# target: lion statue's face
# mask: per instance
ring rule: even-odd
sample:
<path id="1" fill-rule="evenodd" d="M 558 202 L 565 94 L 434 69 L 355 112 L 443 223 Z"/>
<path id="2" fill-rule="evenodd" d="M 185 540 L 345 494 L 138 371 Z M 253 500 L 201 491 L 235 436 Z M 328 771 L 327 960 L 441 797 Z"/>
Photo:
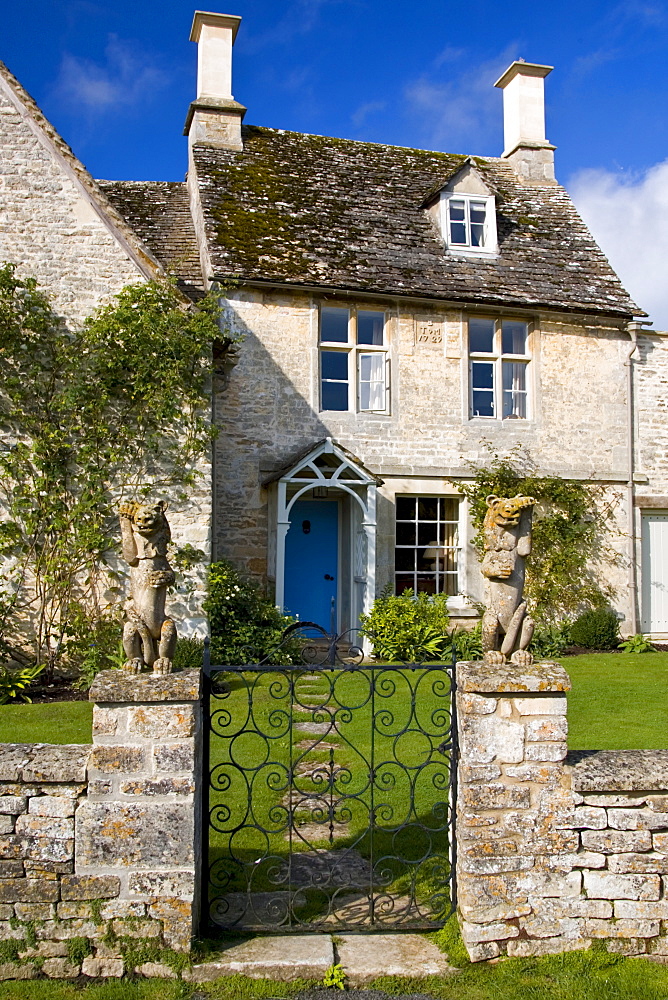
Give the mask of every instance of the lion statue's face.
<path id="1" fill-rule="evenodd" d="M 534 505 L 536 501 L 533 497 L 519 496 L 511 498 L 503 498 L 491 495 L 485 499 L 489 509 L 487 517 L 500 527 L 511 527 L 519 524 L 520 517 L 523 509 Z"/>
<path id="2" fill-rule="evenodd" d="M 162 528 L 164 524 L 164 515 L 165 503 L 161 501 L 151 505 L 142 505 L 137 508 L 133 516 L 133 522 L 138 532 L 143 535 L 149 535 Z"/>

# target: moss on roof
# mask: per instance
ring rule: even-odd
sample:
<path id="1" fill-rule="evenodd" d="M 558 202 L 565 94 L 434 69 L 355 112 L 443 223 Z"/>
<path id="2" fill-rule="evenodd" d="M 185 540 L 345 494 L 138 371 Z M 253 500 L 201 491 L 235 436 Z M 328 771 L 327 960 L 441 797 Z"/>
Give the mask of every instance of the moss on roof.
<path id="1" fill-rule="evenodd" d="M 310 285 L 532 307 L 536 306 L 628 316 L 639 312 L 576 212 L 565 189 L 557 185 L 523 185 L 505 160 L 475 157 L 474 161 L 497 198 L 498 256 L 483 259 L 447 254 L 429 216 L 421 206 L 429 192 L 445 184 L 466 160 L 466 156 L 351 141 L 250 126 L 243 129 L 244 151 L 236 153 L 205 145 L 195 146 L 195 159 L 211 256 L 217 277 Z"/>

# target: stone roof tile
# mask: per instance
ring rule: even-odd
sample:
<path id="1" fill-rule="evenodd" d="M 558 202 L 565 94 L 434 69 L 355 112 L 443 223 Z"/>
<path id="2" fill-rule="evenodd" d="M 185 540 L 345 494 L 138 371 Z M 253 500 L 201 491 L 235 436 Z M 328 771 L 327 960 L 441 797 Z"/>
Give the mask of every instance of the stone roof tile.
<path id="1" fill-rule="evenodd" d="M 185 182 L 145 182 L 101 180 L 97 183 L 108 199 L 159 260 L 167 272 L 175 275 L 179 285 L 185 293 L 196 299 L 201 295 L 203 288 L 198 246 L 190 210 L 187 188 Z"/>
<path id="2" fill-rule="evenodd" d="M 464 156 L 352 141 L 250 126 L 243 129 L 244 149 L 241 153 L 199 144 L 194 150 L 209 248 L 216 277 L 335 288 L 524 307 L 542 307 L 622 317 L 641 315 L 578 215 L 565 189 L 558 185 L 533 186 L 521 183 L 509 164 L 497 158 L 476 158 L 472 160 L 497 198 L 499 255 L 487 258 L 464 257 L 447 252 L 423 204 L 426 197 L 441 186 L 468 160 Z"/>

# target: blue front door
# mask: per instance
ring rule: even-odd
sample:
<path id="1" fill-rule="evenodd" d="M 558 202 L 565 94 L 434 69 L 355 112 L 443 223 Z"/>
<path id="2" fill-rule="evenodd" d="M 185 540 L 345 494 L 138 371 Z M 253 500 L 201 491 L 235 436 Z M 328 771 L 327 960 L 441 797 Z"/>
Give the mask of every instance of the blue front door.
<path id="1" fill-rule="evenodd" d="M 331 622 L 332 600 L 336 603 L 338 580 L 338 521 L 338 502 L 329 500 L 299 500 L 293 505 L 290 515 L 290 527 L 286 536 L 284 600 L 286 612 L 293 615 L 298 615 L 300 620 L 314 622 L 329 631 Z M 333 624 L 336 629 L 336 617 Z"/>

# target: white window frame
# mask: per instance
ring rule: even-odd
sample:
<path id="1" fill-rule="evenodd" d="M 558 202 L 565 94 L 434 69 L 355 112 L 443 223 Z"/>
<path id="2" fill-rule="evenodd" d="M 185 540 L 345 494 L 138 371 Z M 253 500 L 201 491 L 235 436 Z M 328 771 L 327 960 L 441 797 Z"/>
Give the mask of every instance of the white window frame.
<path id="1" fill-rule="evenodd" d="M 430 499 L 454 501 L 457 505 L 457 519 L 438 523 L 456 524 L 455 535 L 455 544 L 451 546 L 439 545 L 438 548 L 449 549 L 455 552 L 456 568 L 455 574 L 448 574 L 456 579 L 456 592 L 448 595 L 448 602 L 457 605 L 461 603 L 463 592 L 463 580 L 464 568 L 463 564 L 466 529 L 467 506 L 463 497 L 451 494 L 418 492 L 414 493 L 399 493 L 395 495 L 395 515 L 394 519 L 395 539 L 393 560 L 394 592 L 398 592 L 397 578 L 402 575 L 407 576 L 412 573 L 414 580 L 413 591 L 417 593 L 415 583 L 418 575 L 428 575 L 429 571 L 409 570 L 396 570 L 396 557 L 398 548 L 415 551 L 426 547 L 418 543 L 417 534 L 417 523 L 432 523 L 419 520 L 416 515 L 416 545 L 400 545 L 397 541 L 397 524 L 404 520 L 397 517 L 397 500 L 402 499 L 410 499 L 421 500 Z M 435 570 L 434 574 L 437 581 L 441 575 Z M 400 593 L 406 588 L 402 586 Z M 445 593 L 442 589 L 439 593 Z"/>
<path id="2" fill-rule="evenodd" d="M 444 192 L 441 197 L 441 213 L 440 226 L 446 246 L 451 253 L 462 253 L 466 255 L 485 256 L 493 255 L 498 253 L 496 217 L 496 204 L 494 195 L 481 195 L 465 194 L 457 192 Z M 450 205 L 451 201 L 463 201 L 465 206 L 465 225 L 468 239 L 466 243 L 461 244 L 452 242 L 450 232 Z M 471 244 L 470 216 L 471 206 L 472 202 L 485 203 L 484 246 L 475 246 Z"/>
<path id="3" fill-rule="evenodd" d="M 532 416 L 532 400 L 530 388 L 531 378 L 531 363 L 532 359 L 531 348 L 532 325 L 528 320 L 510 316 L 500 318 L 480 315 L 469 317 L 467 323 L 469 419 L 483 420 L 524 421 L 530 420 Z M 526 413 L 524 417 L 510 414 L 503 416 L 504 391 L 503 380 L 503 364 L 513 363 L 522 364 L 525 368 L 525 407 Z M 492 387 L 493 415 L 480 415 L 473 412 L 473 367 L 476 362 L 493 364 L 493 383 Z M 494 322 L 493 352 L 472 351 L 470 347 L 469 322 L 475 318 Z M 524 354 L 502 353 L 502 331 L 504 322 L 523 323 L 526 327 L 526 349 Z"/>
<path id="4" fill-rule="evenodd" d="M 382 309 L 359 307 L 354 308 L 339 306 L 332 303 L 323 303 L 318 310 L 318 370 L 319 406 L 320 412 L 338 413 L 351 412 L 390 415 L 390 364 L 387 313 Z M 346 383 L 348 387 L 348 410 L 324 409 L 322 399 L 323 381 L 341 382 L 345 380 L 324 379 L 322 373 L 322 351 L 334 352 L 346 354 L 348 358 Z M 362 360 L 367 357 L 382 358 L 381 368 L 383 379 L 375 381 L 381 385 L 379 392 L 382 397 L 382 405 L 365 407 L 362 404 Z M 322 340 L 321 332 L 322 328 L 321 313 L 322 308 L 337 308 L 346 309 L 348 313 L 348 327 L 347 342 Z M 382 345 L 357 344 L 357 321 L 359 313 L 365 312 L 375 313 L 383 315 L 383 341 Z"/>

